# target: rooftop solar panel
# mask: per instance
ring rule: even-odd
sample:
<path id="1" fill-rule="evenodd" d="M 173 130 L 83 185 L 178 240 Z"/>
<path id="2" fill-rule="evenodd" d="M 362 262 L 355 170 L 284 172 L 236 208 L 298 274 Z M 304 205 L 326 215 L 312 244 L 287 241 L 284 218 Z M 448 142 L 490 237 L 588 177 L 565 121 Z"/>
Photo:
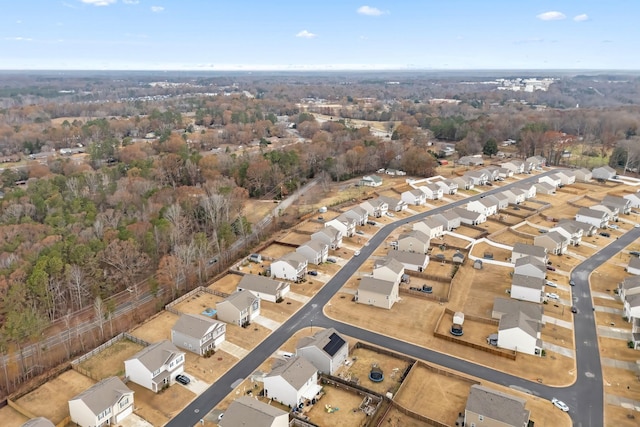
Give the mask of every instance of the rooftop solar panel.
<path id="1" fill-rule="evenodd" d="M 326 353 L 333 357 L 337 352 L 345 343 L 345 342 L 340 336 L 334 333 L 329 336 L 329 342 L 322 348 Z"/>

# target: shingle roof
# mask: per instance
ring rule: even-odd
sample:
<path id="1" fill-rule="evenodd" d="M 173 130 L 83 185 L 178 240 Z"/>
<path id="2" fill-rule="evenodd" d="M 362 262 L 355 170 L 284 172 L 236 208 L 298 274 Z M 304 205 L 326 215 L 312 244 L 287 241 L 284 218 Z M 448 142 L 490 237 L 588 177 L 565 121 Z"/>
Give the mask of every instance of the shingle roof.
<path id="1" fill-rule="evenodd" d="M 605 212 L 594 209 L 583 207 L 579 209 L 578 214 L 579 215 L 592 218 L 599 219 L 599 220 L 604 218 L 605 214 Z"/>
<path id="2" fill-rule="evenodd" d="M 539 322 L 542 322 L 544 309 L 542 305 L 537 303 L 522 301 L 499 297 L 494 298 L 493 311 L 500 315 L 503 314 L 523 312 L 530 318 Z"/>
<path id="3" fill-rule="evenodd" d="M 223 325 L 225 324 L 210 318 L 195 314 L 183 313 L 173 326 L 172 330 L 180 333 L 184 335 L 200 339 L 210 330 L 212 326 Z"/>
<path id="4" fill-rule="evenodd" d="M 390 296 L 393 289 L 395 285 L 394 282 L 378 279 L 371 277 L 363 277 L 360 282 L 358 290 L 361 290 L 375 293 L 387 296 Z"/>
<path id="5" fill-rule="evenodd" d="M 430 240 L 429 236 L 422 232 L 418 230 L 413 230 L 408 232 L 399 235 L 398 240 L 399 241 L 406 238 L 414 238 L 426 244 L 428 244 Z"/>
<path id="6" fill-rule="evenodd" d="M 55 427 L 55 425 L 51 421 L 46 418 L 42 417 L 37 417 L 39 418 L 34 418 L 24 423 L 21 427 Z"/>
<path id="7" fill-rule="evenodd" d="M 298 390 L 318 371 L 308 360 L 303 357 L 294 357 L 282 364 L 273 368 L 271 372 L 266 376 L 269 377 L 280 376 L 289 384 L 297 390 Z"/>
<path id="8" fill-rule="evenodd" d="M 137 359 L 146 367 L 148 371 L 153 372 L 170 363 L 172 359 L 173 359 L 184 353 L 178 349 L 175 345 L 168 340 L 164 340 L 148 346 L 127 360 L 132 360 Z"/>
<path id="9" fill-rule="evenodd" d="M 247 290 L 242 290 L 244 291 L 239 291 L 232 294 L 222 302 L 228 302 L 241 311 L 246 309 L 250 307 L 257 299 L 251 292 Z"/>
<path id="10" fill-rule="evenodd" d="M 114 406 L 122 396 L 126 394 L 133 393 L 118 377 L 109 377 L 95 384 L 91 387 L 69 400 L 82 400 L 88 408 L 95 414 L 99 414 L 107 408 Z"/>
<path id="11" fill-rule="evenodd" d="M 501 331 L 518 328 L 530 336 L 537 339 L 539 333 L 541 329 L 541 323 L 529 317 L 524 312 L 517 312 L 515 313 L 505 313 L 500 319 L 498 330 Z"/>
<path id="12" fill-rule="evenodd" d="M 522 427 L 528 422 L 530 415 L 530 411 L 525 408 L 526 400 L 521 398 L 487 388 L 481 385 L 476 384 L 471 386 L 466 406 L 466 410 L 504 423 L 508 425 Z"/>
<path id="13" fill-rule="evenodd" d="M 240 281 L 237 286 L 239 288 L 245 289 L 256 292 L 273 295 L 277 295 L 279 291 L 287 286 L 287 284 L 283 282 L 274 280 L 266 277 L 250 274 L 245 274 Z"/>
<path id="14" fill-rule="evenodd" d="M 538 290 L 542 290 L 545 283 L 543 278 L 537 278 L 520 274 L 514 274 L 512 278 L 512 286 L 517 286 L 529 288 Z"/>
<path id="15" fill-rule="evenodd" d="M 544 247 L 533 245 L 521 243 L 518 242 L 514 244 L 512 252 L 543 258 L 547 256 L 546 250 Z"/>
<path id="16" fill-rule="evenodd" d="M 310 248 L 314 251 L 319 253 L 323 251 L 328 246 L 326 243 L 311 239 L 311 240 L 308 241 L 300 245 L 298 249 L 305 246 Z"/>
<path id="17" fill-rule="evenodd" d="M 263 427 L 271 427 L 275 418 L 285 415 L 288 416 L 287 412 L 253 398 L 246 396 L 242 396 L 232 402 L 224 413 L 223 417 L 218 424 L 221 427 L 236 427 L 240 426 Z"/>
<path id="18" fill-rule="evenodd" d="M 429 256 L 422 253 L 402 251 L 394 250 L 390 250 L 386 258 L 391 258 L 403 264 L 417 265 L 421 266 L 426 264 L 429 260 Z"/>
<path id="19" fill-rule="evenodd" d="M 385 267 L 389 269 L 394 273 L 399 274 L 404 272 L 404 266 L 401 262 L 397 260 L 392 257 L 387 257 L 380 261 L 381 262 L 376 262 L 374 269 L 382 268 Z"/>
<path id="20" fill-rule="evenodd" d="M 335 355 L 339 349 L 346 345 L 346 340 L 341 337 L 334 328 L 329 328 L 318 332 L 310 337 L 304 337 L 299 340 L 296 346 L 297 350 L 306 347 L 314 346 L 323 351 L 332 358 Z"/>

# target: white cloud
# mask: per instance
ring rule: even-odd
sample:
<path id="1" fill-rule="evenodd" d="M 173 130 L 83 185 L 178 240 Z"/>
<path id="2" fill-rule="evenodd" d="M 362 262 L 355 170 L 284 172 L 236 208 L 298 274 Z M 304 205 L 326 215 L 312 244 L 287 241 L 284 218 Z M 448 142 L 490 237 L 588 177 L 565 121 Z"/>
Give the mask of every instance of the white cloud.
<path id="1" fill-rule="evenodd" d="M 388 13 L 388 12 L 381 11 L 381 10 L 375 7 L 372 7 L 365 5 L 363 6 L 362 6 L 357 9 L 357 13 L 360 14 L 370 16 L 379 16 Z"/>
<path id="2" fill-rule="evenodd" d="M 557 11 L 548 11 L 550 12 L 545 12 L 535 16 L 539 19 L 544 21 L 561 20 L 565 19 L 566 17 L 567 16 L 562 13 Z"/>
<path id="3" fill-rule="evenodd" d="M 11 41 L 31 41 L 34 39 L 30 38 L 23 37 L 17 36 L 19 37 L 5 37 L 4 40 Z"/>
<path id="4" fill-rule="evenodd" d="M 164 11 L 164 7 L 160 6 L 151 6 L 151 11 L 155 13 L 160 13 Z"/>
<path id="5" fill-rule="evenodd" d="M 116 3 L 117 0 L 81 0 L 82 3 L 89 4 L 97 6 L 108 6 L 108 5 Z"/>
<path id="6" fill-rule="evenodd" d="M 317 35 L 306 30 L 303 30 L 296 34 L 296 37 L 305 38 L 313 38 L 317 37 Z"/>
<path id="7" fill-rule="evenodd" d="M 123 3 L 126 4 L 131 4 L 131 5 L 135 4 L 139 4 L 139 0 L 123 0 Z"/>
<path id="8" fill-rule="evenodd" d="M 587 14 L 581 14 L 574 17 L 573 20 L 577 22 L 581 22 L 589 20 L 589 18 Z"/>

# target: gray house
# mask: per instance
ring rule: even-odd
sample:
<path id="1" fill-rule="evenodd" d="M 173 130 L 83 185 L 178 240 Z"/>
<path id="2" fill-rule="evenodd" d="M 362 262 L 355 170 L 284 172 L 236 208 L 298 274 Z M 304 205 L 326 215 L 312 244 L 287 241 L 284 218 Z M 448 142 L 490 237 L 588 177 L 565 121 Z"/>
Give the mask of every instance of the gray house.
<path id="1" fill-rule="evenodd" d="M 248 290 L 263 301 L 276 302 L 283 299 L 286 294 L 290 291 L 290 287 L 289 283 L 275 280 L 262 276 L 250 274 L 245 274 L 238 284 L 236 289 L 237 291 Z"/>
<path id="2" fill-rule="evenodd" d="M 296 346 L 296 356 L 302 356 L 314 365 L 319 372 L 334 374 L 341 365 L 347 360 L 349 352 L 349 346 L 347 341 L 333 328 L 329 328 L 318 332 L 310 337 L 304 337 L 299 340 Z"/>
<path id="3" fill-rule="evenodd" d="M 181 315 L 174 325 L 171 331 L 171 342 L 178 347 L 192 352 L 202 356 L 208 351 L 215 351 L 225 339 L 226 333 L 226 325 L 219 321 L 204 316 L 185 313 Z"/>
<path id="4" fill-rule="evenodd" d="M 235 324 L 239 326 L 244 326 L 250 324 L 254 319 L 260 315 L 260 299 L 251 292 L 247 290 L 243 290 L 232 294 L 223 301 L 216 304 L 217 313 L 218 319 L 224 322 Z"/>
<path id="5" fill-rule="evenodd" d="M 55 427 L 55 425 L 50 421 L 46 418 L 42 417 L 37 417 L 39 418 L 33 418 L 28 421 L 20 426 L 23 427 Z"/>
<path id="6" fill-rule="evenodd" d="M 289 414 L 282 410 L 271 405 L 267 404 L 248 396 L 242 396 L 232 402 L 224 413 L 224 417 L 217 423 L 221 427 L 235 427 L 240 426 L 263 427 L 289 427 Z"/>
<path id="7" fill-rule="evenodd" d="M 527 427 L 530 416 L 530 411 L 525 408 L 526 400 L 519 397 L 514 396 L 495 390 L 490 389 L 478 384 L 473 384 L 470 389 L 465 409 L 464 418 L 464 426 L 496 426 Z"/>
<path id="8" fill-rule="evenodd" d="M 603 167 L 594 168 L 592 171 L 592 178 L 598 180 L 605 180 L 603 181 L 609 180 L 614 178 L 617 174 L 615 170 L 609 166 L 601 166 Z"/>

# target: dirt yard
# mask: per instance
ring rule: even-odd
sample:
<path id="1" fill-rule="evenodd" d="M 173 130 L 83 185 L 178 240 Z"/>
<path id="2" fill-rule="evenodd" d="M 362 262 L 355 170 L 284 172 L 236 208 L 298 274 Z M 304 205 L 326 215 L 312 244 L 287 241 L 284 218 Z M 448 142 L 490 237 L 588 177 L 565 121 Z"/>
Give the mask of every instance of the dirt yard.
<path id="1" fill-rule="evenodd" d="M 154 343 L 166 339 L 171 339 L 171 330 L 175 323 L 179 317 L 171 312 L 163 311 L 156 315 L 144 323 L 138 326 L 131 331 L 132 335 L 142 339 L 150 343 Z"/>
<path id="2" fill-rule="evenodd" d="M 405 415 L 393 407 L 388 413 L 381 425 L 389 427 L 430 427 L 430 424 L 418 420 Z"/>
<path id="3" fill-rule="evenodd" d="M 494 300 L 497 297 L 509 297 L 506 291 L 510 289 L 511 283 L 511 279 L 510 275 L 511 269 L 504 267 L 484 263 L 482 270 L 477 270 L 472 267 L 471 263 L 467 263 L 463 267 L 459 269 L 452 285 L 456 299 L 451 300 L 449 306 L 454 310 L 461 310 L 468 314 L 487 318 L 491 317 Z"/>
<path id="4" fill-rule="evenodd" d="M 358 380 L 358 384 L 368 389 L 381 394 L 388 392 L 395 393 L 400 385 L 400 378 L 404 371 L 409 366 L 409 362 L 387 355 L 382 354 L 368 349 L 359 348 L 350 353 L 350 357 L 353 361 L 353 364 L 341 370 L 339 375 L 343 378 L 351 381 Z M 384 378 L 382 382 L 376 383 L 370 380 L 368 376 L 374 364 L 383 371 Z"/>
<path id="5" fill-rule="evenodd" d="M 186 373 L 191 374 L 208 383 L 213 383 L 237 363 L 239 359 L 221 350 L 217 350 L 214 355 L 208 358 L 202 357 L 188 351 L 186 351 L 185 370 Z"/>
<path id="6" fill-rule="evenodd" d="M 285 300 L 283 302 L 277 303 L 262 301 L 261 306 L 261 315 L 281 323 L 285 322 L 290 317 L 304 305 L 300 302 L 292 299 L 285 296 Z"/>
<path id="7" fill-rule="evenodd" d="M 367 418 L 366 414 L 358 409 L 359 406 L 363 400 L 363 397 L 354 392 L 350 392 L 343 388 L 337 388 L 331 385 L 324 385 L 323 390 L 325 394 L 322 398 L 305 413 L 311 422 L 317 425 L 322 426 L 349 427 L 362 425 L 363 421 Z M 329 405 L 333 408 L 338 410 L 334 412 L 328 412 L 325 405 Z"/>
<path id="8" fill-rule="evenodd" d="M 251 350 L 266 338 L 271 332 L 271 330 L 254 322 L 245 328 L 232 324 L 226 324 L 226 340 L 247 350 Z"/>
<path id="9" fill-rule="evenodd" d="M 215 309 L 217 303 L 225 300 L 222 297 L 205 292 L 198 292 L 187 299 L 173 306 L 173 308 L 181 313 L 196 314 L 201 314 L 205 309 L 210 308 Z"/>
<path id="10" fill-rule="evenodd" d="M 282 238 L 281 237 L 278 241 L 285 243 L 297 245 L 301 245 L 310 240 L 311 236 L 307 234 L 296 233 L 295 230 L 288 233 Z"/>
<path id="11" fill-rule="evenodd" d="M 100 380 L 108 377 L 124 375 L 125 371 L 124 365 L 124 361 L 143 349 L 144 347 L 127 339 L 123 339 L 81 363 L 79 366 L 95 375 Z"/>
<path id="12" fill-rule="evenodd" d="M 512 246 L 516 243 L 523 243 L 532 245 L 534 241 L 533 236 L 529 238 L 530 237 L 523 237 L 515 234 L 511 232 L 508 228 L 505 232 L 490 236 L 490 239 L 495 242 L 507 245 Z"/>
<path id="13" fill-rule="evenodd" d="M 55 424 L 61 422 L 65 417 L 69 415 L 68 405 L 68 401 L 74 397 L 92 386 L 95 382 L 89 378 L 73 370 L 69 370 L 44 384 L 35 390 L 17 400 L 17 403 L 35 415 L 47 418 Z"/>
<path id="14" fill-rule="evenodd" d="M 275 243 L 268 246 L 268 247 L 261 251 L 261 255 L 273 258 L 273 259 L 277 259 L 291 252 L 295 252 L 295 248 L 288 246 Z"/>
<path id="15" fill-rule="evenodd" d="M 236 291 L 236 287 L 241 280 L 243 276 L 237 274 L 233 274 L 231 273 L 224 276 L 220 279 L 213 283 L 208 286 L 208 288 L 214 290 L 225 293 L 230 294 Z"/>
<path id="16" fill-rule="evenodd" d="M 0 408 L 0 420 L 2 420 L 3 426 L 8 427 L 21 427 L 24 423 L 28 421 L 28 418 L 19 413 L 19 412 L 8 406 Z"/>
<path id="17" fill-rule="evenodd" d="M 185 387 L 177 383 L 172 385 L 167 389 L 158 393 L 155 393 L 133 382 L 129 382 L 127 386 L 134 391 L 135 405 L 135 413 L 146 420 L 154 426 L 160 426 L 165 424 L 179 413 L 196 395 Z"/>

